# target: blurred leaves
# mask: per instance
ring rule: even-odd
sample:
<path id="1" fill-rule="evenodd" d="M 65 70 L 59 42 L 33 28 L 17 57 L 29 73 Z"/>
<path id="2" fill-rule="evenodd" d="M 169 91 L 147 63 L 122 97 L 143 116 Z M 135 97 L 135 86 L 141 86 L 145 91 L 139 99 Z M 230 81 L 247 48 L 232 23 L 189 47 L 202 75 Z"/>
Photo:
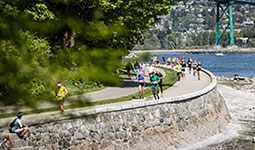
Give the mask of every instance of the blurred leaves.
<path id="1" fill-rule="evenodd" d="M 115 73 L 116 69 L 120 67 L 121 63 L 121 58 L 128 53 L 128 50 L 132 49 L 136 42 L 143 40 L 143 34 L 145 30 L 159 20 L 158 16 L 166 14 L 170 8 L 178 0 L 161 0 L 157 1 L 145 0 L 132 0 L 128 1 L 120 0 L 39 0 L 0 0 L 0 100 L 0 105 L 24 105 L 35 106 L 39 100 L 54 100 L 51 94 L 54 89 L 57 82 L 68 80 L 76 81 L 81 80 L 85 82 L 99 82 L 105 84 L 117 84 L 120 82 Z M 148 56 L 144 55 L 144 59 Z"/>

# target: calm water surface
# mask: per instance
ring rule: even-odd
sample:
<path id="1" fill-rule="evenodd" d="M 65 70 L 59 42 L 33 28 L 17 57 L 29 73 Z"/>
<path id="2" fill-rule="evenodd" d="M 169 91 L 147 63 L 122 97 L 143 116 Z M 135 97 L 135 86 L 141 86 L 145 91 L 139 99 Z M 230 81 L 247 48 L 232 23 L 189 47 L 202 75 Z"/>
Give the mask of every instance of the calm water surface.
<path id="1" fill-rule="evenodd" d="M 225 54 L 222 56 L 218 56 L 215 54 L 191 54 L 171 53 L 151 53 L 151 55 L 155 55 L 159 56 L 161 61 L 162 61 L 162 56 L 165 55 L 166 57 L 169 56 L 172 58 L 173 56 L 177 57 L 182 56 L 180 57 L 185 56 L 187 62 L 188 57 L 190 57 L 194 60 L 200 61 L 203 67 L 204 68 L 210 71 L 216 75 L 216 76 L 220 76 L 233 77 L 235 73 L 236 74 L 240 75 L 238 76 L 249 77 L 255 77 L 255 53 L 231 53 Z"/>

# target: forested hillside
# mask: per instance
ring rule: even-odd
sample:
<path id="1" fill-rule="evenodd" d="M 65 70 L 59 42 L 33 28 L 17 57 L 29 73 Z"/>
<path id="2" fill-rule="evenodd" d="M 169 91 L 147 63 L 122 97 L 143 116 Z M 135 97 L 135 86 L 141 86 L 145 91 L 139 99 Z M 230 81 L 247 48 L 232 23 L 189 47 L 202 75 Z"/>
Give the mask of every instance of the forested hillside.
<path id="1" fill-rule="evenodd" d="M 146 36 L 144 43 L 140 43 L 136 45 L 135 49 L 170 49 L 174 47 L 200 46 L 211 45 L 215 44 L 216 13 L 216 4 L 214 1 L 204 0 L 198 0 L 194 1 L 190 0 L 185 0 L 178 3 L 178 5 L 173 6 L 168 15 L 161 17 L 161 21 L 152 28 L 147 31 Z M 235 4 L 233 8 L 233 17 L 235 36 L 235 44 L 240 45 L 246 44 L 250 46 L 254 46 L 255 39 L 253 39 L 255 34 L 254 32 L 255 14 L 255 6 L 241 5 Z M 227 21 L 227 17 L 224 15 L 222 20 L 223 24 Z M 224 37 L 225 39 L 228 37 Z"/>

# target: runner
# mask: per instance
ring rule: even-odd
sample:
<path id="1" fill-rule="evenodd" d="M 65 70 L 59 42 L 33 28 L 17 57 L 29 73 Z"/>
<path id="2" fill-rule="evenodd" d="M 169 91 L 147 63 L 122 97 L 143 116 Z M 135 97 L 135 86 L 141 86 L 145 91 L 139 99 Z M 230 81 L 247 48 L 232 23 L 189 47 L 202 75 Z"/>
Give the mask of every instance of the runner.
<path id="1" fill-rule="evenodd" d="M 199 80 L 201 80 L 200 76 L 200 72 L 202 68 L 202 66 L 200 62 L 199 62 L 197 66 L 198 79 Z"/>
<path id="2" fill-rule="evenodd" d="M 55 94 L 57 101 L 57 103 L 59 106 L 62 114 L 64 111 L 64 102 L 65 98 L 68 93 L 67 89 L 63 86 L 62 85 L 61 81 L 60 83 L 59 81 L 55 90 Z"/>
<path id="3" fill-rule="evenodd" d="M 140 68 L 143 73 L 143 75 L 145 75 L 146 67 L 146 66 L 143 61 L 140 66 Z"/>
<path id="4" fill-rule="evenodd" d="M 154 72 L 154 68 L 150 62 L 149 67 L 146 68 L 147 72 L 148 70 L 148 75 L 151 76 L 151 73 Z"/>
<path id="5" fill-rule="evenodd" d="M 182 58 L 182 61 L 186 62 L 186 59 L 184 55 Z"/>
<path id="6" fill-rule="evenodd" d="M 129 61 L 126 65 L 126 69 L 129 79 L 131 79 L 131 75 L 132 65 Z"/>
<path id="7" fill-rule="evenodd" d="M 172 65 L 171 63 L 172 67 L 176 65 L 176 59 L 175 55 L 172 59 Z"/>
<path id="8" fill-rule="evenodd" d="M 180 63 L 182 60 L 183 59 L 179 56 L 177 63 Z"/>
<path id="9" fill-rule="evenodd" d="M 189 70 L 189 74 L 191 74 L 192 62 L 191 56 L 190 58 L 189 56 L 188 62 L 187 62 Z"/>
<path id="10" fill-rule="evenodd" d="M 134 54 L 132 57 L 132 63 L 136 62 L 135 61 L 136 57 Z"/>
<path id="11" fill-rule="evenodd" d="M 157 60 L 157 65 L 161 64 L 160 63 L 160 59 L 158 55 Z"/>
<path id="12" fill-rule="evenodd" d="M 154 57 L 152 55 L 150 61 L 151 59 L 151 63 L 153 63 Z"/>
<path id="13" fill-rule="evenodd" d="M 171 60 L 170 56 L 168 56 L 167 61 L 167 65 L 170 65 L 171 64 Z"/>
<path id="14" fill-rule="evenodd" d="M 155 99 L 155 100 L 160 98 L 158 94 L 158 85 L 159 87 L 158 83 L 160 82 L 160 78 L 154 74 L 156 73 L 154 72 L 149 73 L 151 74 L 150 80 L 151 82 L 150 83 L 152 87 L 152 92 Z"/>
<path id="15" fill-rule="evenodd" d="M 182 70 L 181 68 L 182 72 L 182 77 L 186 77 L 185 72 L 186 64 L 183 58 L 181 63 L 182 67 Z"/>
<path id="16" fill-rule="evenodd" d="M 136 61 L 134 65 L 134 70 L 136 77 L 137 80 L 138 78 L 140 66 L 138 62 Z"/>
<path id="17" fill-rule="evenodd" d="M 193 68 L 193 75 L 194 77 L 196 73 L 197 63 L 195 59 L 192 64 Z"/>
<path id="18" fill-rule="evenodd" d="M 157 60 L 157 56 L 155 54 L 153 58 L 154 65 L 156 65 Z"/>
<path id="19" fill-rule="evenodd" d="M 28 128 L 27 124 L 26 126 L 22 125 L 21 119 L 22 119 L 23 114 L 24 113 L 20 112 L 18 113 L 17 114 L 17 118 L 14 120 L 12 122 L 9 126 L 10 127 L 9 131 L 12 133 L 16 133 L 20 138 L 23 138 L 24 134 L 27 132 Z"/>
<path id="20" fill-rule="evenodd" d="M 162 57 L 163 64 L 166 64 L 166 58 L 164 54 Z"/>
<path id="21" fill-rule="evenodd" d="M 144 91 L 145 83 L 146 79 L 143 73 L 141 72 L 140 71 L 138 79 L 139 85 L 139 89 L 138 87 L 140 95 L 140 99 L 144 99 Z"/>
<path id="22" fill-rule="evenodd" d="M 180 63 L 179 62 L 176 66 L 177 75 L 178 77 L 178 81 L 180 81 L 181 75 L 181 71 L 182 67 Z"/>
<path id="23" fill-rule="evenodd" d="M 160 78 L 160 82 L 158 83 L 160 88 L 161 94 L 160 96 L 163 97 L 163 89 L 162 84 L 163 80 L 163 76 L 159 71 L 157 68 L 156 73 L 155 75 L 159 77 Z"/>

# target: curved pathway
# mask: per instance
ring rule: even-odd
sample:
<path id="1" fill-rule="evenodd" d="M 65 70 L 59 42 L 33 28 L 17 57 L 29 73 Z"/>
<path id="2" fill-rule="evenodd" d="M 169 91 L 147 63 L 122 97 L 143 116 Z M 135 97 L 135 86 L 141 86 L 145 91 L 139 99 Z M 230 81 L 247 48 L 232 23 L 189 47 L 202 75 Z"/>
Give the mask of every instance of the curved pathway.
<path id="1" fill-rule="evenodd" d="M 131 79 L 127 80 L 123 80 L 125 81 L 119 86 L 109 87 L 101 90 L 74 96 L 67 97 L 65 102 L 65 106 L 70 105 L 71 105 L 73 100 L 78 99 L 82 101 L 90 101 L 92 102 L 118 98 L 134 94 L 138 92 L 138 84 L 136 79 Z M 42 102 L 37 106 L 37 109 L 42 109 L 49 108 L 57 106 L 53 103 L 45 102 L 46 101 Z M 15 113 L 17 110 L 12 106 L 6 106 L 8 107 L 0 108 L 0 110 L 3 109 L 4 111 L 4 113 Z M 146 81 L 145 88 L 146 88 L 150 87 L 148 75 L 147 70 L 146 73 Z M 25 111 L 32 110 L 31 108 L 25 107 L 21 107 L 20 106 L 19 111 Z M 156 68 L 154 70 L 158 69 L 163 75 L 164 76 L 166 75 L 164 71 L 162 69 Z"/>
<path id="2" fill-rule="evenodd" d="M 193 75 L 188 74 L 186 78 L 181 79 L 181 81 L 179 81 L 174 85 L 164 92 L 164 96 L 162 99 L 191 93 L 204 89 L 205 87 L 209 85 L 210 81 L 211 81 L 209 76 L 205 73 L 201 71 L 201 80 L 198 80 L 196 76 L 195 78 Z M 99 97 L 94 97 L 94 101 L 96 101 L 102 98 L 106 98 L 109 99 L 115 97 L 109 93 L 114 93 L 116 98 L 117 96 L 120 97 L 127 95 L 124 91 L 129 88 L 125 87 L 119 87 L 118 91 L 114 88 L 111 88 L 107 90 L 103 90 L 93 93 Z M 139 99 L 135 99 L 133 100 L 115 103 L 93 106 L 93 108 L 98 109 L 103 109 L 112 106 L 116 107 L 121 106 L 121 107 L 126 104 L 134 103 L 149 100 L 147 99 L 142 99 L 144 100 Z M 40 117 L 47 116 L 51 116 L 54 118 L 63 118 L 64 116 L 60 114 L 59 115 L 59 111 L 51 111 L 53 112 L 40 113 Z M 25 121 L 23 122 L 29 121 L 31 124 L 31 120 L 34 120 L 34 122 L 40 122 L 40 118 L 36 119 L 34 119 L 38 117 L 38 114 L 33 114 L 29 115 L 25 115 L 23 120 Z M 86 107 L 84 108 L 80 108 L 68 109 L 64 112 L 68 113 L 76 112 L 79 113 L 79 111 L 84 111 L 89 109 L 92 107 Z M 0 126 L 4 126 L 11 121 L 12 121 L 13 117 L 9 118 L 3 119 L 0 119 Z M 136 83 L 136 87 L 131 87 L 129 92 L 132 94 L 138 92 L 137 85 Z M 42 104 L 43 108 L 51 107 L 51 105 L 56 106 L 48 103 L 44 104 L 44 103 Z M 19 110 L 22 111 L 27 110 L 27 108 L 23 108 L 25 109 Z M 106 94 L 105 97 L 102 97 L 103 94 Z M 149 99 L 153 99 L 151 96 Z M 9 108 L 5 108 L 6 110 Z M 116 94 L 118 93 L 119 95 Z"/>
<path id="3" fill-rule="evenodd" d="M 181 81 L 179 81 L 171 87 L 164 92 L 164 97 L 171 97 L 178 96 L 191 93 L 203 89 L 210 84 L 211 80 L 209 76 L 201 70 L 201 80 L 198 80 L 197 76 L 193 76 L 193 70 L 190 75 L 187 67 L 185 74 L 186 74 L 186 77 L 181 79 Z"/>
<path id="4" fill-rule="evenodd" d="M 72 96 L 68 98 L 70 102 L 66 101 L 65 105 L 70 105 L 72 100 L 72 99 L 79 98 L 80 100 L 99 101 L 109 99 L 119 98 L 121 97 L 130 95 L 138 92 L 138 88 L 136 80 L 127 80 L 125 81 L 124 81 L 123 85 L 118 87 L 111 87 L 101 90 L 76 96 Z M 201 80 L 199 80 L 191 74 L 188 74 L 187 68 L 186 71 L 186 78 L 183 78 L 171 87 L 165 91 L 164 92 L 164 98 L 178 96 L 191 93 L 197 91 L 198 91 L 206 87 L 210 82 L 210 77 L 205 73 L 201 71 Z M 43 102 L 36 108 L 41 109 L 55 107 L 55 104 L 50 103 L 46 102 Z M 14 107 L 5 107 L 5 113 L 11 113 L 15 111 L 17 110 L 15 109 L 11 109 Z M 19 108 L 19 111 L 23 111 L 30 110 L 32 109 L 25 107 L 21 107 L 23 108 Z M 165 73 L 162 69 L 157 68 L 165 77 Z M 126 101 L 128 102 L 121 102 L 115 105 L 125 104 L 126 103 L 130 103 L 130 101 Z M 146 83 L 146 88 L 150 87 L 150 85 Z M 148 77 L 147 79 L 147 83 L 149 81 Z M 150 97 L 149 100 L 154 98 Z M 139 99 L 138 99 L 138 101 L 143 101 Z M 114 105 L 113 103 L 109 105 Z M 144 100 L 148 100 L 149 99 L 144 99 Z M 163 79 L 163 83 L 164 85 L 164 81 Z M 169 68 L 171 67 L 166 67 Z"/>
<path id="5" fill-rule="evenodd" d="M 137 93 L 138 91 L 138 84 L 136 79 L 132 79 L 134 80 L 125 80 L 123 84 L 120 86 L 111 87 L 101 90 L 89 93 L 84 94 L 77 96 L 71 96 L 70 98 L 88 99 L 89 100 L 93 102 L 95 101 L 99 101 L 103 100 L 119 98 L 125 96 L 126 96 Z M 145 88 L 146 88 L 150 87 L 149 80 L 147 73 L 146 74 L 146 83 Z M 164 76 L 166 75 L 164 71 L 162 69 L 156 68 L 153 70 L 159 70 L 163 75 Z"/>

